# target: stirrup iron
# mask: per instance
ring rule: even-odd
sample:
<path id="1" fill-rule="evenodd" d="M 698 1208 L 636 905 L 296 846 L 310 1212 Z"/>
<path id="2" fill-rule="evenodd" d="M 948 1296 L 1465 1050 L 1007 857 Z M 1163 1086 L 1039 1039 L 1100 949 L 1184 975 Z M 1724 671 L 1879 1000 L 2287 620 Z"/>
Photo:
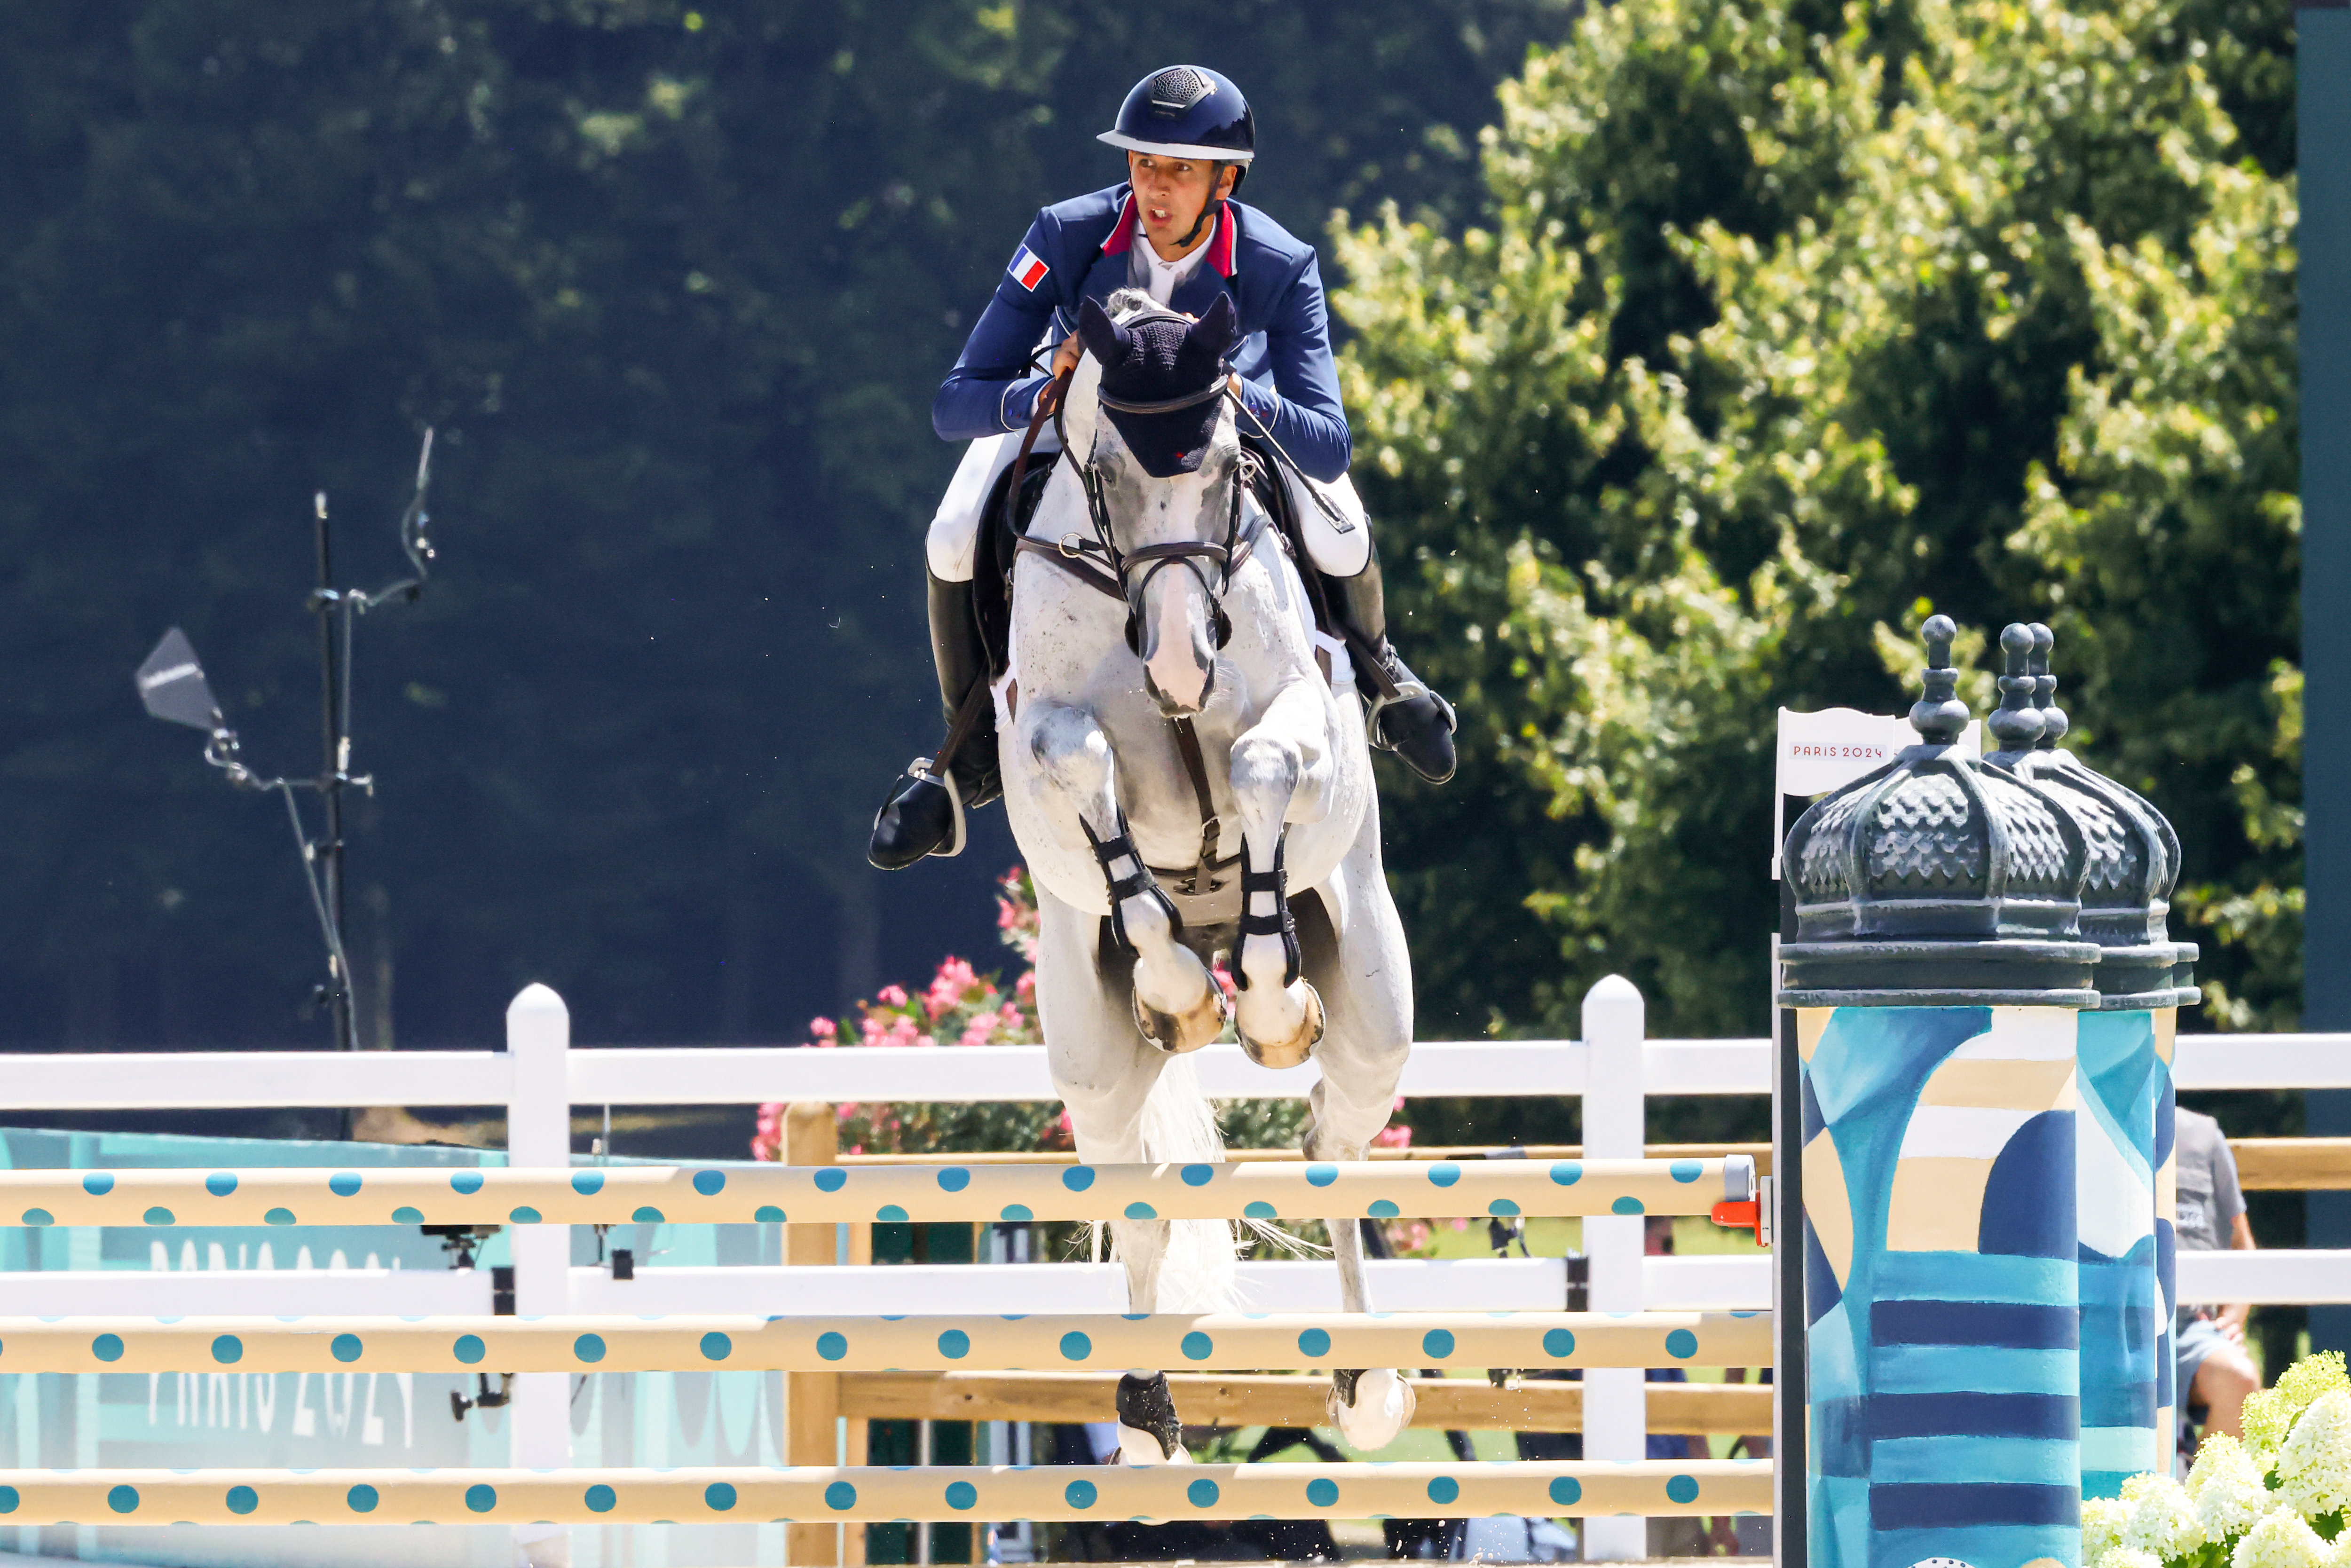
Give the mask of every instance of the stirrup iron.
<path id="1" fill-rule="evenodd" d="M 876 812 L 872 831 L 878 842 L 883 821 L 914 789 L 925 783 L 937 786 L 945 791 L 950 809 L 951 828 L 947 841 L 904 862 L 878 860 L 869 847 L 869 860 L 879 868 L 888 870 L 904 869 L 929 857 L 951 858 L 961 853 L 967 846 L 967 831 L 966 804 L 961 788 L 950 769 L 940 769 L 933 757 L 919 757 L 911 761 Z"/>
<path id="2" fill-rule="evenodd" d="M 1434 700 L 1443 716 L 1447 731 L 1458 733 L 1458 716 L 1450 701 L 1408 672 L 1404 679 L 1393 682 L 1394 691 L 1378 690 L 1370 697 L 1365 717 L 1367 738 L 1372 746 L 1382 750 L 1395 750 L 1395 743 L 1384 733 L 1382 716 L 1388 707 L 1411 702 L 1425 696 Z"/>

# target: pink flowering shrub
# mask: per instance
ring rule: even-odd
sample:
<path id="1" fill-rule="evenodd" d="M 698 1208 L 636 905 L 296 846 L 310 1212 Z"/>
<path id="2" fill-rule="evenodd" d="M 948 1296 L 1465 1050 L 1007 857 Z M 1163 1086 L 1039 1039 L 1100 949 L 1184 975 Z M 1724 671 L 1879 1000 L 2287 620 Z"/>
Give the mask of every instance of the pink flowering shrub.
<path id="1" fill-rule="evenodd" d="M 893 983 L 856 1007 L 856 1021 L 819 1017 L 809 1023 L 806 1048 L 970 1046 L 1040 1043 L 1034 967 L 1039 935 L 1039 912 L 1034 886 L 1024 867 L 1015 866 L 998 879 L 997 894 L 998 938 L 1025 966 L 1009 987 L 960 957 L 949 956 L 918 994 Z M 846 1153 L 964 1153 L 1071 1148 L 1074 1145 L 1069 1119 L 1057 1101 L 965 1105 L 907 1101 L 838 1106 L 840 1145 Z M 1296 1146 L 1306 1113 L 1303 1101 L 1224 1102 L 1219 1110 L 1228 1145 L 1238 1147 Z M 782 1160 L 785 1105 L 771 1103 L 761 1106 L 750 1150 L 757 1160 Z M 1395 1120 L 1374 1140 L 1379 1147 L 1408 1147 L 1411 1128 Z M 1219 964 L 1211 970 L 1228 998 L 1236 991 L 1230 974 Z"/>
<path id="2" fill-rule="evenodd" d="M 882 988 L 872 1000 L 857 1004 L 855 1021 L 815 1018 L 809 1026 L 807 1048 L 828 1048 L 846 1044 L 883 1047 L 976 1046 L 1040 1043 L 1033 967 L 1039 921 L 1034 892 L 1025 869 L 1016 865 L 998 880 L 998 936 L 1026 966 L 1010 987 L 959 956 L 948 956 L 919 993 L 894 984 Z M 843 1152 L 975 1152 L 1071 1147 L 1067 1124 L 1057 1102 L 1015 1103 L 973 1105 L 910 1101 L 837 1106 Z M 783 1158 L 783 1105 L 762 1105 L 751 1150 L 756 1159 Z"/>
<path id="3" fill-rule="evenodd" d="M 1432 1230 L 1428 1220 L 1419 1218 L 1400 1218 L 1384 1222 L 1390 1250 L 1398 1258 L 1419 1257 L 1431 1255 Z"/>

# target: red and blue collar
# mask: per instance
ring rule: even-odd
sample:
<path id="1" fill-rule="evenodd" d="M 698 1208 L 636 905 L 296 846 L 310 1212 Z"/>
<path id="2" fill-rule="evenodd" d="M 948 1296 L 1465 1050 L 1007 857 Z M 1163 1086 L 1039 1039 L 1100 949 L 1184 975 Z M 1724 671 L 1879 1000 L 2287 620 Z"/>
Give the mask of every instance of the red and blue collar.
<path id="1" fill-rule="evenodd" d="M 1228 279 L 1234 276 L 1237 225 L 1229 202 L 1221 203 L 1216 227 L 1207 242 L 1207 264 L 1220 276 Z M 1139 224 L 1136 199 L 1130 190 L 1102 252 L 1105 256 L 1125 254 L 1131 247 Z"/>

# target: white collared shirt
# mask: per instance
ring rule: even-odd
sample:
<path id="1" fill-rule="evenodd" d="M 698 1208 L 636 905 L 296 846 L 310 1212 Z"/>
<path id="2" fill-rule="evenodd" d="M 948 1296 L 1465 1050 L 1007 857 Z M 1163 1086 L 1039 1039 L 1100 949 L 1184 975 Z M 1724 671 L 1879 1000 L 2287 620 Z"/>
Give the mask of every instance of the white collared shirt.
<path id="1" fill-rule="evenodd" d="M 1156 303 L 1170 307 L 1173 291 L 1193 275 L 1204 262 L 1215 240 L 1215 229 L 1211 228 L 1208 237 L 1187 255 L 1173 262 L 1162 261 L 1137 218 L 1130 256 L 1130 284 L 1146 289 Z"/>

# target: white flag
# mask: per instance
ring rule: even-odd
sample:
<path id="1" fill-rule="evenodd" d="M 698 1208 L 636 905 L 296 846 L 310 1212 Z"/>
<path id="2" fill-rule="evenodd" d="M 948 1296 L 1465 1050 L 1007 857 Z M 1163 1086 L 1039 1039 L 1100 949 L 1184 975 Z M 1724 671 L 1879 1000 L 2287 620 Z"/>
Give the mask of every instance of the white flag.
<path id="1" fill-rule="evenodd" d="M 1785 796 L 1815 797 L 1836 789 L 1891 762 L 1901 750 L 1922 742 L 1906 717 L 1872 715 L 1844 707 L 1801 714 L 1782 707 L 1778 710 L 1774 764 L 1776 783 L 1773 835 L 1773 867 L 1775 881 L 1780 873 L 1780 844 L 1784 836 L 1782 805 Z M 1964 755 L 1980 756 L 1981 724 L 1971 720 L 1955 747 Z"/>

